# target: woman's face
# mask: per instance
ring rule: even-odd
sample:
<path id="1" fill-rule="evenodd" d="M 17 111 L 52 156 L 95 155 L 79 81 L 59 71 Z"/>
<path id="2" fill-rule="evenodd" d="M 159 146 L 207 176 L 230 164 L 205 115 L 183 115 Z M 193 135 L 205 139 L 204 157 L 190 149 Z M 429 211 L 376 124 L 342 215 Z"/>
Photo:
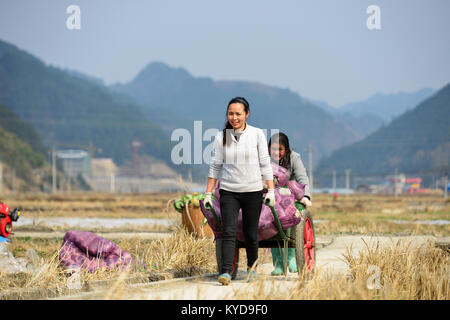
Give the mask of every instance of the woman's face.
<path id="1" fill-rule="evenodd" d="M 275 161 L 280 161 L 286 154 L 286 149 L 284 145 L 274 142 L 272 142 L 270 148 L 270 154 L 271 158 Z"/>
<path id="2" fill-rule="evenodd" d="M 250 115 L 245 113 L 244 105 L 241 103 L 233 103 L 229 105 L 227 112 L 227 118 L 228 122 L 232 125 L 233 129 L 237 130 L 240 129 L 244 129 L 246 120 L 248 117 Z"/>

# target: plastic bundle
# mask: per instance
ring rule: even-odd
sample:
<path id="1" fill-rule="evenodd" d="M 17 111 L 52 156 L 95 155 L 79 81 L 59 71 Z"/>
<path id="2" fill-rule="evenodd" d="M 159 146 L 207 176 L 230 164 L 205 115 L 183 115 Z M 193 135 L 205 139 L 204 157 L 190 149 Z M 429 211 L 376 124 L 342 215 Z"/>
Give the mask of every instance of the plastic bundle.
<path id="1" fill-rule="evenodd" d="M 60 264 L 67 269 L 75 269 L 84 268 L 92 273 L 101 268 L 112 269 L 119 267 L 122 269 L 130 264 L 134 260 L 128 252 L 123 250 L 113 242 L 91 232 L 70 230 L 65 235 L 63 239 L 63 243 L 59 253 Z"/>

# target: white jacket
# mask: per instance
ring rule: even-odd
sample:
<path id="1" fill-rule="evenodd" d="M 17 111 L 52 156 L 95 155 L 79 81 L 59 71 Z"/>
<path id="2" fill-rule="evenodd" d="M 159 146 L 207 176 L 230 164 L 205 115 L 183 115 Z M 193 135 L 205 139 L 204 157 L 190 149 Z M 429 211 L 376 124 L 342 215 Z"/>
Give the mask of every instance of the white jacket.
<path id="1" fill-rule="evenodd" d="M 237 192 L 247 192 L 260 191 L 264 188 L 261 178 L 261 174 L 264 180 L 273 180 L 273 172 L 270 164 L 271 160 L 268 151 L 268 146 L 266 138 L 262 130 L 252 126 L 247 123 L 244 131 L 241 135 L 238 142 L 232 133 L 235 131 L 232 129 L 227 130 L 227 144 L 223 147 L 223 131 L 219 131 L 215 137 L 213 154 L 210 165 L 209 177 L 219 179 L 219 174 L 222 173 L 220 188 L 228 191 Z"/>

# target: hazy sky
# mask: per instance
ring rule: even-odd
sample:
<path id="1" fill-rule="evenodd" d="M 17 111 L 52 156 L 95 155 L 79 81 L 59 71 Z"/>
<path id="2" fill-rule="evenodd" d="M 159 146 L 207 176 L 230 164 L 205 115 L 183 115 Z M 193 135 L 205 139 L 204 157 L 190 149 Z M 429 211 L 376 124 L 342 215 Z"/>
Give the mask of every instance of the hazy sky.
<path id="1" fill-rule="evenodd" d="M 130 81 L 150 61 L 162 61 L 172 66 L 186 68 L 193 76 L 206 76 L 217 80 L 228 79 L 249 80 L 291 89 L 303 96 L 325 101 L 336 106 L 366 98 L 376 93 L 410 92 L 426 87 L 439 89 L 450 81 L 450 18 L 450 0 L 370 0 L 291 1 L 257 0 L 224 1 L 206 0 L 161 0 L 157 1 L 117 0 L 0 0 L 0 39 L 14 44 L 52 65 L 74 69 L 104 79 L 107 84 Z M 67 7 L 73 3 L 81 8 L 81 30 L 70 30 L 66 27 Z M 380 6 L 381 30 L 369 30 L 366 25 L 369 15 L 366 10 L 369 5 Z"/>

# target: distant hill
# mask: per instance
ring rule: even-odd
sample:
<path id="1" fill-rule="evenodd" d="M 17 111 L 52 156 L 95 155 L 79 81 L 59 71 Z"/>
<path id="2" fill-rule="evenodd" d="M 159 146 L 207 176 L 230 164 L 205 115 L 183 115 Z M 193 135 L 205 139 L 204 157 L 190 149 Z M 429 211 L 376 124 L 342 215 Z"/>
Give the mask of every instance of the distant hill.
<path id="1" fill-rule="evenodd" d="M 322 159 L 316 171 L 324 174 L 334 168 L 341 172 L 346 169 L 351 169 L 353 173 L 360 175 L 373 175 L 392 174 L 396 168 L 401 172 L 410 174 L 419 173 L 442 172 L 448 164 L 450 152 L 450 128 L 449 124 L 450 114 L 450 83 L 414 108 L 405 112 L 387 125 L 382 127 L 361 141 L 351 144 L 333 152 L 331 156 Z"/>
<path id="2" fill-rule="evenodd" d="M 45 171 L 46 161 L 46 156 L 38 134 L 31 126 L 18 118 L 9 108 L 0 103 L 0 157 L 3 167 L 3 177 L 4 187 L 12 188 L 12 172 L 15 168 L 16 179 L 21 181 L 24 186 L 20 190 L 29 190 L 38 186 L 38 177 L 43 175 L 35 171 Z"/>
<path id="3" fill-rule="evenodd" d="M 20 119 L 17 115 L 13 113 L 11 109 L 1 103 L 0 104 L 0 127 L 16 136 L 21 140 L 26 143 L 31 147 L 33 151 L 40 154 L 45 155 L 46 151 L 43 145 L 39 135 L 37 131 L 29 124 Z"/>
<path id="4" fill-rule="evenodd" d="M 307 98 L 308 101 L 310 101 L 324 110 L 334 117 L 336 121 L 340 122 L 350 130 L 354 132 L 355 136 L 358 136 L 357 140 L 360 140 L 380 127 L 385 122 L 381 118 L 372 113 L 353 114 L 352 112 L 344 111 L 341 110 L 336 107 L 330 105 L 326 102 Z"/>
<path id="5" fill-rule="evenodd" d="M 358 136 L 362 139 L 379 128 L 384 124 L 388 124 L 392 119 L 400 115 L 409 109 L 413 108 L 421 102 L 432 95 L 436 91 L 430 88 L 424 88 L 412 93 L 402 92 L 391 94 L 376 94 L 364 100 L 345 104 L 339 107 L 332 106 L 323 101 L 311 99 L 308 100 L 334 116 L 336 120 L 347 126 Z"/>
<path id="6" fill-rule="evenodd" d="M 408 110 L 413 108 L 436 92 L 435 90 L 430 88 L 424 88 L 415 92 L 401 92 L 390 94 L 376 94 L 362 101 L 349 103 L 342 105 L 337 109 L 341 112 L 346 112 L 356 116 L 371 114 L 377 116 L 387 123 L 396 117 Z"/>
<path id="7" fill-rule="evenodd" d="M 62 70 L 73 76 L 78 77 L 85 80 L 92 82 L 94 84 L 102 86 L 105 86 L 104 80 L 100 78 L 88 75 L 87 75 L 76 70 L 66 68 Z"/>
<path id="8" fill-rule="evenodd" d="M 292 147 L 303 154 L 310 142 L 316 147 L 313 159 L 316 161 L 339 147 L 355 141 L 359 138 L 353 131 L 337 121 L 329 114 L 291 90 L 284 88 L 279 88 L 254 82 L 242 81 L 216 81 L 210 78 L 193 76 L 183 68 L 175 68 L 160 62 L 151 62 L 130 82 L 125 84 L 117 84 L 110 86 L 115 91 L 133 98 L 137 101 L 143 112 L 151 119 L 157 119 L 166 130 L 172 130 L 176 128 L 186 128 L 192 132 L 193 120 L 203 120 L 203 130 L 210 128 L 223 129 L 226 120 L 225 114 L 228 101 L 235 96 L 245 96 L 250 103 L 250 115 L 248 123 L 264 129 L 279 129 L 290 137 Z"/>
<path id="9" fill-rule="evenodd" d="M 350 128 L 355 131 L 355 135 L 359 135 L 361 139 L 365 137 L 379 128 L 384 124 L 384 121 L 379 117 L 375 115 L 370 113 L 358 115 L 354 115 L 349 112 L 339 112 L 334 115 L 335 119 L 346 125 Z"/>
<path id="10" fill-rule="evenodd" d="M 5 164 L 12 168 L 16 168 L 16 175 L 21 178 L 28 180 L 33 176 L 32 169 L 40 167 L 44 165 L 45 159 L 44 155 L 34 152 L 29 145 L 21 140 L 14 134 L 5 130 L 4 128 L 0 127 L 0 158 L 3 164 Z"/>
<path id="11" fill-rule="evenodd" d="M 138 107 L 129 100 L 118 102 L 108 89 L 92 79 L 86 79 L 78 73 L 59 69 L 45 64 L 39 59 L 9 43 L 0 41 L 0 101 L 9 106 L 20 118 L 29 123 L 38 131 L 45 146 L 50 147 L 55 144 L 58 148 L 87 148 L 91 142 L 95 148 L 94 156 L 111 157 L 119 164 L 125 160 L 133 158 L 133 150 L 131 144 L 134 139 L 140 140 L 145 145 L 139 151 L 167 162 L 170 162 L 170 137 L 155 123 L 146 118 Z M 31 142 L 34 148 L 39 147 Z"/>
<path id="12" fill-rule="evenodd" d="M 329 113 L 333 115 L 339 113 L 339 109 L 336 107 L 331 105 L 324 101 L 314 99 L 306 98 L 305 96 L 305 99 L 318 106 Z"/>

